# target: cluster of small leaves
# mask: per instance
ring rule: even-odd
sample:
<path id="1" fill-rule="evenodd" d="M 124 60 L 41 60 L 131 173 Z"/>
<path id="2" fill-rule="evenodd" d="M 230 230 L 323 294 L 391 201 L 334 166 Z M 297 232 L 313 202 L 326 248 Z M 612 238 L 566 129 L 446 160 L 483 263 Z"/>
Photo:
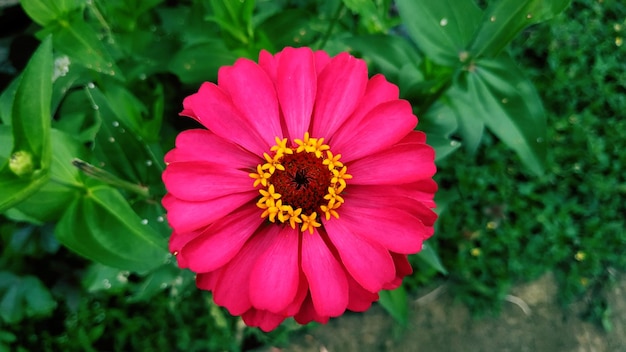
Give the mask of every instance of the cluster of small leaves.
<path id="1" fill-rule="evenodd" d="M 516 158 L 500 144 L 485 143 L 470 164 L 460 155 L 454 155 L 440 164 L 440 185 L 454 191 L 457 199 L 440 220 L 439 242 L 440 254 L 450 271 L 455 293 L 479 314 L 496 310 L 512 284 L 533 279 L 548 271 L 553 271 L 560 287 L 559 295 L 563 304 L 582 299 L 588 304 L 588 318 L 607 329 L 611 328 L 610 309 L 602 294 L 626 268 L 626 260 L 621 249 L 626 245 L 625 195 L 626 185 L 623 171 L 626 159 L 622 150 L 626 145 L 626 123 L 621 116 L 626 106 L 625 90 L 626 50 L 620 40 L 626 33 L 626 5 L 618 1 L 579 0 L 574 2 L 569 10 L 548 26 L 539 26 L 526 31 L 512 51 L 529 70 L 547 107 L 549 129 L 547 162 L 550 166 L 544 176 L 535 178 L 519 168 Z M 606 38 L 600 44 L 596 38 Z"/>
<path id="2" fill-rule="evenodd" d="M 262 48 L 274 53 L 286 46 L 308 46 L 334 54 L 347 49 L 369 62 L 372 73 L 381 72 L 400 87 L 402 96 L 411 101 L 440 163 L 446 155 L 468 166 L 467 157 L 496 136 L 517 154 L 516 167 L 522 164 L 532 173 L 541 174 L 545 168 L 546 121 L 537 91 L 504 49 L 525 27 L 554 17 L 570 0 L 499 0 L 481 9 L 473 0 L 435 1 L 426 0 L 238 1 L 151 1 L 21 0 L 20 5 L 33 22 L 28 30 L 41 42 L 25 67 L 0 95 L 0 203 L 3 243 L 8 243 L 28 232 L 28 240 L 48 248 L 31 255 L 37 260 L 55 264 L 44 268 L 32 266 L 29 254 L 13 247 L 0 269 L 0 347 L 39 349 L 193 349 L 196 342 L 218 349 L 238 349 L 248 336 L 259 341 L 275 340 L 282 335 L 264 335 L 253 330 L 240 330 L 238 320 L 223 315 L 221 310 L 206 301 L 207 293 L 187 300 L 188 308 L 181 308 L 179 290 L 189 290 L 192 278 L 174 268 L 165 246 L 170 232 L 160 200 L 165 192 L 161 180 L 164 151 L 171 148 L 175 134 L 182 126 L 177 116 L 183 98 L 205 80 L 216 81 L 218 69 L 242 56 L 255 59 Z M 51 315 L 54 320 L 69 312 L 72 319 L 65 320 L 65 331 L 35 342 L 36 329 L 23 336 L 9 324 L 24 324 L 24 318 Z M 447 273 L 435 249 L 442 246 L 430 241 L 419 255 L 411 259 L 419 270 L 412 284 L 427 282 L 435 273 Z M 402 289 L 381 293 L 381 303 L 399 322 L 406 322 L 406 292 Z M 166 316 L 174 311 L 187 312 L 173 327 L 133 316 L 135 308 Z M 176 347 L 161 339 L 140 342 L 143 324 L 153 329 L 173 328 Z M 195 312 L 206 317 L 197 321 L 208 326 L 204 340 L 196 331 L 186 335 L 182 331 Z M 438 197 L 439 212 L 447 207 L 446 197 Z M 94 302 L 108 306 L 103 318 Z M 122 331 L 113 331 L 115 324 L 126 327 Z"/>

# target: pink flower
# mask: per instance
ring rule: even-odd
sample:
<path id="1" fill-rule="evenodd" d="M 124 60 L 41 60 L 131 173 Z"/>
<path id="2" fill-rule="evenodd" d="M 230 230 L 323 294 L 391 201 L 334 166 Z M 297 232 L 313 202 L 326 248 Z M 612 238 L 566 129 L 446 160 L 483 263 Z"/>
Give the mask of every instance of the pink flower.
<path id="1" fill-rule="evenodd" d="M 183 131 L 177 138 L 176 147 L 164 157 L 167 164 L 163 177 L 168 193 L 163 200 L 173 232 L 170 241 L 170 249 L 181 267 L 197 273 L 197 287 L 212 291 L 215 302 L 236 316 L 241 315 L 245 323 L 269 332 L 289 316 L 303 324 L 313 321 L 324 323 L 347 310 L 364 311 L 377 299 L 379 290 L 398 288 L 403 277 L 413 272 L 406 256 L 421 250 L 423 241 L 432 235 L 435 216 L 433 197 L 437 187 L 432 178 L 436 170 L 433 149 L 425 144 L 425 133 L 414 131 L 417 121 L 408 102 L 399 99 L 398 88 L 379 74 L 368 79 L 366 63 L 346 53 L 331 58 L 327 53 L 306 48 L 287 48 L 275 55 L 262 51 L 258 63 L 240 58 L 233 66 L 221 67 L 217 84 L 203 83 L 198 92 L 184 99 L 182 115 L 192 117 L 207 128 Z"/>

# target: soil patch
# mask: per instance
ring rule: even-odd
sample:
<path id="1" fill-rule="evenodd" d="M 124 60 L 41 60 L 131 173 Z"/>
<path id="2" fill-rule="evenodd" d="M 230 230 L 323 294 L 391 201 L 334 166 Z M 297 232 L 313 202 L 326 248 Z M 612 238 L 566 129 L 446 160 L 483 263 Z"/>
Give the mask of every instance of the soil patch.
<path id="1" fill-rule="evenodd" d="M 377 304 L 365 313 L 351 313 L 330 321 L 327 325 L 323 325 L 291 338 L 291 344 L 283 348 L 269 348 L 268 351 L 332 352 L 341 351 L 377 352 L 382 351 L 485 351 L 511 352 L 538 351 L 554 352 L 565 351 L 583 352 L 626 351 L 626 277 L 622 278 L 616 286 L 607 293 L 612 311 L 611 318 L 613 329 L 610 333 L 582 319 L 583 302 L 577 302 L 564 309 L 556 303 L 557 288 L 553 276 L 548 274 L 536 281 L 516 287 L 511 292 L 499 316 L 477 319 L 472 317 L 466 307 L 453 301 L 453 293 L 440 289 L 429 295 L 422 296 L 411 303 L 410 320 L 408 327 L 404 329 L 395 324 L 392 318 Z"/>

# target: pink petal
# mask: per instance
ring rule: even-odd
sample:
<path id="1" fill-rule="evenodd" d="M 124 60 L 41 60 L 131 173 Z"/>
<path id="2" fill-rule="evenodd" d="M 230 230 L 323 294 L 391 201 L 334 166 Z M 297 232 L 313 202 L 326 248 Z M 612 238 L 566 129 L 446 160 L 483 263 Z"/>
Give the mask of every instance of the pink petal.
<path id="1" fill-rule="evenodd" d="M 300 269 L 299 277 L 298 282 L 299 280 L 299 285 L 298 290 L 293 300 L 290 304 L 282 313 L 283 315 L 288 316 L 293 316 L 299 312 L 304 300 L 307 296 L 309 291 L 308 283 L 305 276 Z"/>
<path id="2" fill-rule="evenodd" d="M 241 315 L 252 307 L 250 300 L 250 274 L 258 258 L 268 249 L 271 244 L 273 237 L 278 235 L 279 231 L 279 226 L 268 226 L 262 228 L 256 233 L 252 237 L 244 246 L 238 254 L 222 269 L 220 269 L 221 273 L 215 285 L 213 295 L 215 303 L 226 308 L 233 315 Z"/>
<path id="3" fill-rule="evenodd" d="M 380 210 L 381 212 L 391 208 L 395 208 L 404 210 L 416 217 L 427 226 L 432 226 L 437 218 L 437 214 L 419 200 L 412 197 L 416 194 L 413 190 L 409 189 L 404 185 L 351 185 L 349 198 L 351 203 L 357 204 L 361 207 L 372 208 Z"/>
<path id="4" fill-rule="evenodd" d="M 339 226 L 333 223 L 341 223 L 342 228 L 349 229 L 357 235 L 374 243 L 378 243 L 388 250 L 400 253 L 415 253 L 421 250 L 423 241 L 432 235 L 434 228 L 425 226 L 422 221 L 407 210 L 391 207 L 387 207 L 375 208 L 346 199 L 346 203 L 342 205 L 339 210 L 340 218 L 328 220 L 325 224 L 330 234 L 331 230 Z M 376 201 L 374 197 L 371 202 Z"/>
<path id="5" fill-rule="evenodd" d="M 286 48 L 282 51 L 278 64 L 276 88 L 281 108 L 288 132 L 291 139 L 302 138 L 309 127 L 315 99 L 317 86 L 317 78 L 313 53 L 309 48 Z"/>
<path id="6" fill-rule="evenodd" d="M 166 163 L 182 162 L 187 161 L 205 161 L 229 166 L 238 169 L 246 169 L 253 168 L 258 164 L 263 161 L 260 157 L 255 155 L 235 144 L 231 141 L 220 137 L 208 130 L 196 129 L 192 129 L 181 132 L 176 139 L 176 148 L 167 153 L 164 159 Z"/>
<path id="7" fill-rule="evenodd" d="M 273 82 L 276 82 L 277 72 L 278 61 L 279 53 L 275 56 L 265 50 L 261 50 L 259 54 L 259 66 L 264 69 L 267 74 Z"/>
<path id="8" fill-rule="evenodd" d="M 423 179 L 430 178 L 435 174 L 436 170 L 434 162 L 434 151 L 430 146 L 422 144 L 398 144 L 387 149 L 352 162 L 348 166 L 348 173 L 352 175 L 353 179 L 349 180 L 349 184 L 398 184 L 415 182 Z"/>
<path id="9" fill-rule="evenodd" d="M 359 312 L 365 311 L 370 308 L 373 302 L 379 300 L 379 295 L 375 292 L 371 292 L 365 289 L 355 281 L 352 277 L 348 277 L 349 285 L 349 300 L 348 309 L 352 311 Z"/>
<path id="10" fill-rule="evenodd" d="M 221 88 L 210 82 L 207 82 L 202 85 L 197 93 L 187 97 L 183 100 L 184 109 L 181 114 L 187 116 L 197 116 L 197 119 L 206 127 L 218 136 L 232 141 L 255 154 L 260 155 L 268 150 L 268 144 L 264 140 L 248 121 L 244 118 L 234 106 L 230 98 Z M 189 114 L 190 110 L 194 114 Z"/>
<path id="11" fill-rule="evenodd" d="M 208 272 L 212 271 L 224 265 L 229 261 L 240 251 L 244 244 L 249 238 L 259 227 L 264 220 L 259 215 L 259 209 L 254 207 L 242 207 L 209 226 L 201 231 L 200 235 L 188 243 L 182 248 L 181 252 L 189 265 L 190 270 L 197 273 Z"/>
<path id="12" fill-rule="evenodd" d="M 335 258 L 320 236 L 317 230 L 312 234 L 303 234 L 302 239 L 302 269 L 308 281 L 312 300 L 316 312 L 322 316 L 339 316 L 345 311 L 348 301 L 348 285 L 345 273 L 339 263 Z"/>
<path id="13" fill-rule="evenodd" d="M 424 205 L 429 208 L 435 208 L 434 196 L 438 188 L 437 184 L 434 180 L 430 179 L 425 179 L 412 183 L 397 185 L 394 187 L 407 197 L 414 199 L 420 202 Z"/>
<path id="14" fill-rule="evenodd" d="M 208 162 L 176 162 L 168 165 L 162 175 L 163 181 L 168 191 L 177 198 L 189 201 L 203 201 L 221 197 L 236 193 L 248 192 L 254 190 L 252 181 L 247 172 L 229 167 Z"/>
<path id="15" fill-rule="evenodd" d="M 411 274 L 413 271 L 411 266 L 406 255 L 395 253 L 391 253 L 396 269 L 396 275 L 395 279 L 386 285 L 383 289 L 388 290 L 392 290 L 398 288 L 401 284 L 404 277 Z"/>
<path id="16" fill-rule="evenodd" d="M 282 129 L 280 122 L 278 102 L 275 89 L 273 83 L 265 71 L 253 61 L 246 59 L 238 59 L 233 66 L 225 66 L 220 69 L 218 73 L 218 85 L 226 91 L 230 96 L 234 105 L 245 119 L 259 134 L 265 141 L 268 147 L 275 145 L 275 137 L 282 137 Z"/>
<path id="17" fill-rule="evenodd" d="M 342 262 L 349 274 L 362 286 L 367 290 L 371 292 L 376 292 L 382 289 L 383 285 L 394 278 L 395 272 L 392 258 L 387 250 L 375 242 L 370 243 L 352 232 L 352 229 L 343 222 L 342 218 L 338 219 L 333 219 L 324 222 L 329 238 L 337 249 Z"/>
<path id="18" fill-rule="evenodd" d="M 314 321 L 324 324 L 328 322 L 330 316 L 323 316 L 317 313 L 316 309 L 310 295 L 307 295 L 305 300 L 303 301 L 302 306 L 300 310 L 294 317 L 297 323 L 304 325 Z"/>
<path id="19" fill-rule="evenodd" d="M 330 61 L 331 59 L 328 54 L 324 51 L 320 50 L 314 52 L 315 64 L 316 70 L 316 74 L 319 75 Z"/>
<path id="20" fill-rule="evenodd" d="M 167 216 L 170 226 L 178 232 L 183 233 L 193 231 L 204 227 L 225 216 L 234 210 L 258 197 L 258 192 L 253 190 L 245 193 L 240 193 L 232 194 L 222 197 L 201 202 L 193 202 L 180 200 L 168 193 L 162 200 L 163 205 L 167 211 Z M 256 208 L 253 202 L 250 206 Z"/>
<path id="21" fill-rule="evenodd" d="M 417 125 L 417 120 L 413 114 L 411 106 L 406 100 L 395 100 L 380 104 L 369 112 L 358 125 L 350 129 L 344 128 L 340 128 L 333 137 L 333 150 L 342 155 L 342 162 L 348 162 L 382 150 L 391 146 L 399 141 L 411 131 Z"/>
<path id="22" fill-rule="evenodd" d="M 242 315 L 242 318 L 246 325 L 253 327 L 259 327 L 262 331 L 267 332 L 273 330 L 277 327 L 284 321 L 286 317 L 281 315 L 262 310 L 251 308 Z"/>
<path id="23" fill-rule="evenodd" d="M 353 112 L 361 100 L 366 88 L 368 78 L 366 65 L 363 60 L 357 59 L 346 53 L 342 53 L 331 59 L 324 69 L 319 75 L 318 80 L 316 100 L 311 132 L 313 137 L 323 137 L 328 138 L 333 135 L 337 129 Z"/>
<path id="24" fill-rule="evenodd" d="M 356 128 L 360 125 L 362 120 L 372 109 L 381 104 L 389 101 L 398 100 L 399 94 L 399 90 L 397 86 L 387 81 L 383 75 L 377 74 L 368 80 L 365 93 L 352 115 L 344 123 L 340 128 L 339 131 L 346 130 L 350 131 Z M 337 136 L 332 136 L 328 144 L 334 147 Z"/>
<path id="25" fill-rule="evenodd" d="M 196 276 L 196 286 L 200 289 L 209 291 L 213 291 L 218 278 L 219 278 L 220 271 L 219 270 L 214 272 L 208 273 L 201 273 Z"/>
<path id="26" fill-rule="evenodd" d="M 250 281 L 250 300 L 255 308 L 269 311 L 275 313 L 279 313 L 286 309 L 292 302 L 295 298 L 299 285 L 300 270 L 299 265 L 299 231 L 295 230 L 288 226 L 283 226 L 279 234 L 274 237 L 267 251 L 260 256 L 252 270 Z"/>

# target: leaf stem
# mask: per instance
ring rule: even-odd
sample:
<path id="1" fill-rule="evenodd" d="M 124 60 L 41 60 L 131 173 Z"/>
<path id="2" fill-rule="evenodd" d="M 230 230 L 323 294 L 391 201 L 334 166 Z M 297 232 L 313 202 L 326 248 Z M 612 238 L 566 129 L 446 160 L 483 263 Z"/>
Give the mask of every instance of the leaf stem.
<path id="1" fill-rule="evenodd" d="M 114 175 L 103 169 L 94 166 L 82 160 L 76 158 L 72 160 L 72 165 L 76 167 L 88 176 L 108 184 L 137 194 L 145 198 L 150 197 L 149 189 L 147 187 L 129 182 Z"/>

